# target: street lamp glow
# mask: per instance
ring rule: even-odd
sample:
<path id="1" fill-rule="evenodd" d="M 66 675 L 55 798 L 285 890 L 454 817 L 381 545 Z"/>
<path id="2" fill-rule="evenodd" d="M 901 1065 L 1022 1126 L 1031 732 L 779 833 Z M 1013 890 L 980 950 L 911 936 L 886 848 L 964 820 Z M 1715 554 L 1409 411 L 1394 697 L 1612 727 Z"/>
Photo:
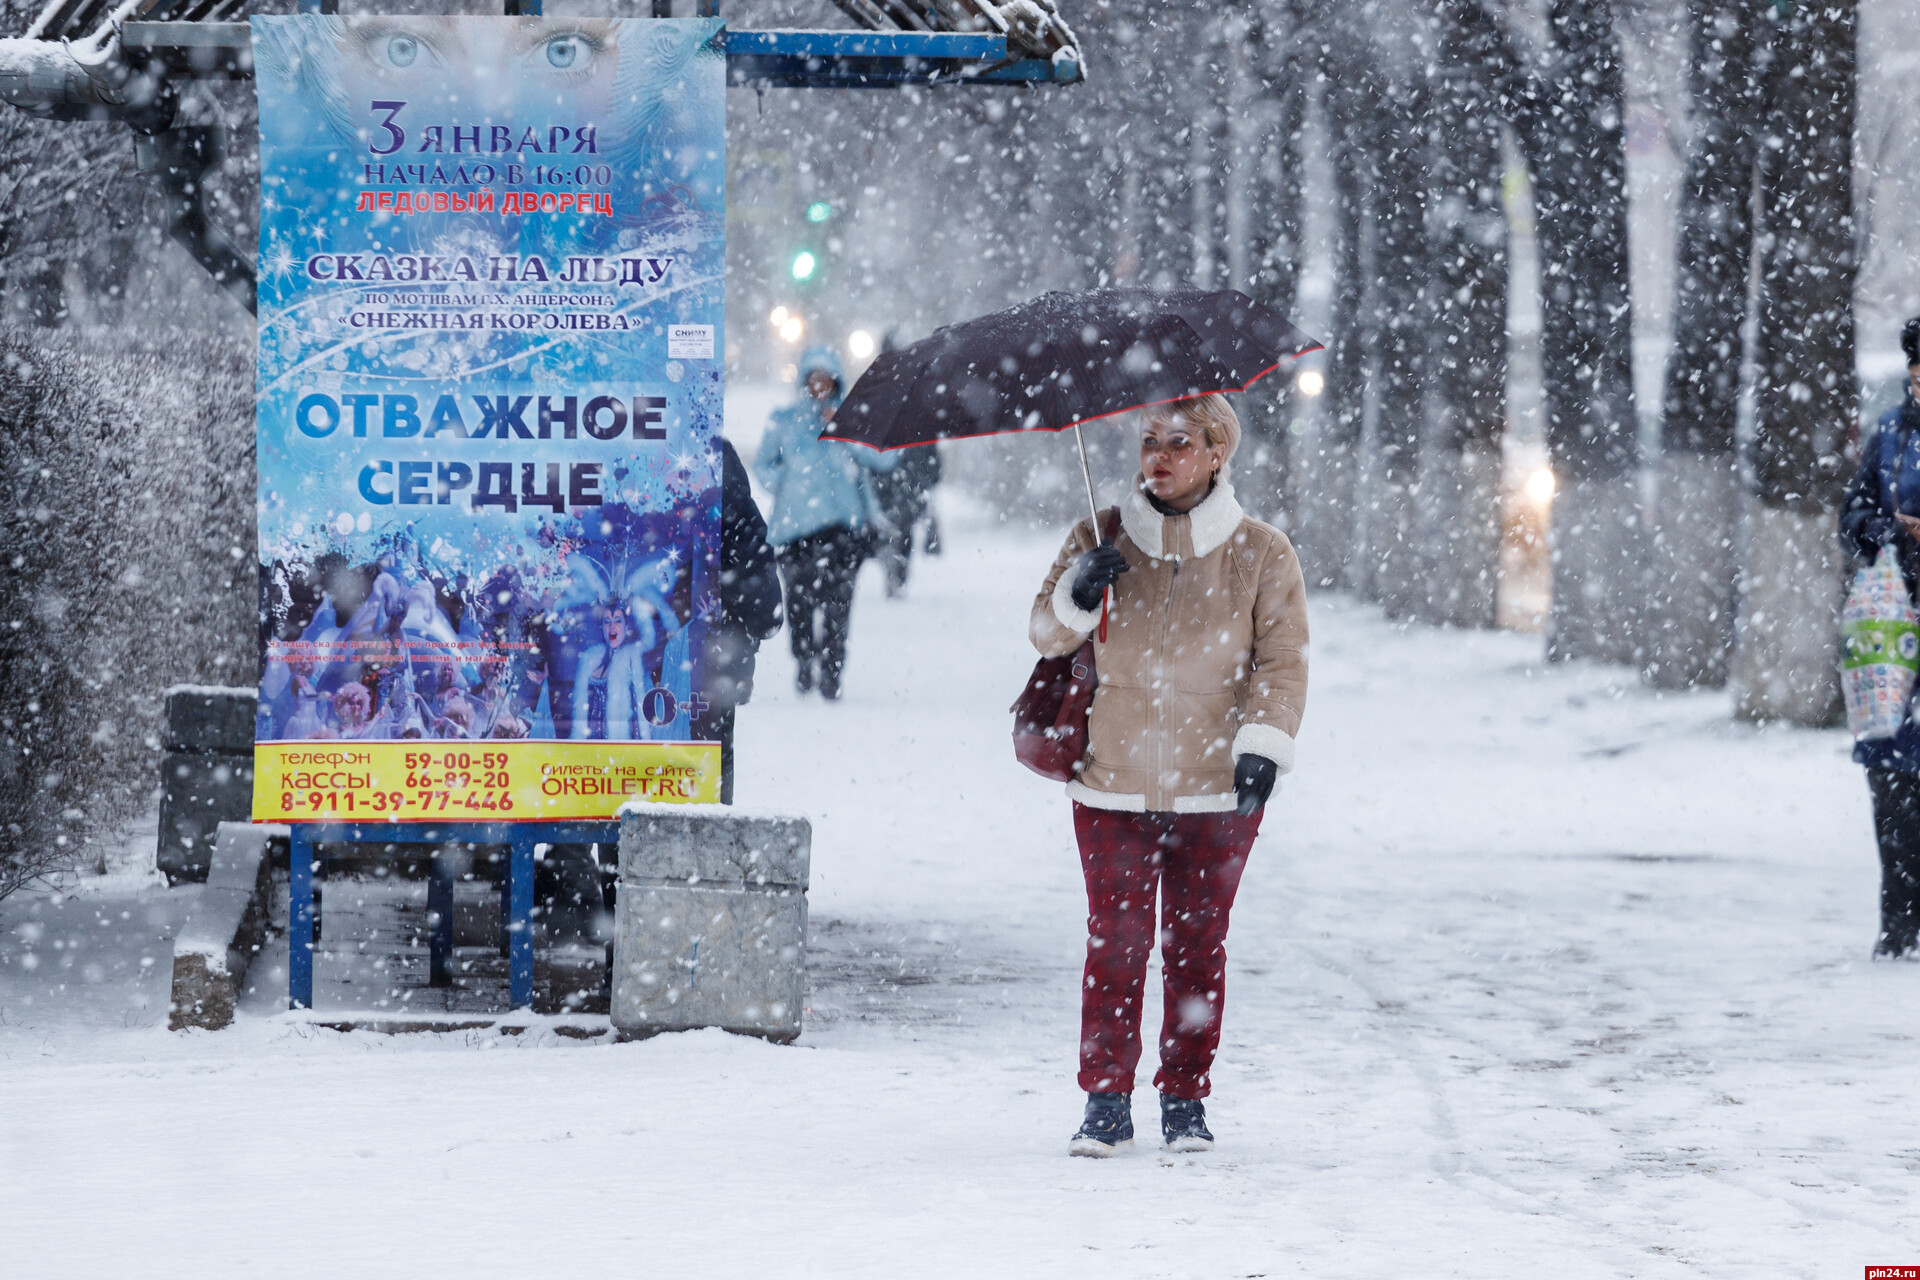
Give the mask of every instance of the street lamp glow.
<path id="1" fill-rule="evenodd" d="M 779 333 L 782 339 L 789 343 L 797 343 L 802 336 L 804 329 L 802 320 L 796 316 L 790 316 L 779 326 Z"/>
<path id="2" fill-rule="evenodd" d="M 1322 394 L 1325 384 L 1324 376 L 1320 371 L 1310 369 L 1302 372 L 1297 379 L 1297 387 L 1303 395 L 1310 397 L 1316 397 Z"/>
<path id="3" fill-rule="evenodd" d="M 857 359 L 866 359 L 874 353 L 876 346 L 873 336 L 865 330 L 855 330 L 848 337 L 848 348 L 851 354 Z"/>
<path id="4" fill-rule="evenodd" d="M 817 259 L 811 251 L 802 250 L 794 257 L 791 267 L 791 274 L 795 280 L 802 281 L 810 279 L 815 273 L 817 266 Z"/>
<path id="5" fill-rule="evenodd" d="M 770 323 L 777 329 L 786 322 L 790 314 L 787 308 L 783 306 L 775 306 L 769 316 Z"/>
<path id="6" fill-rule="evenodd" d="M 1525 491 L 1529 499 L 1537 505 L 1544 506 L 1550 502 L 1555 495 L 1557 488 L 1556 479 L 1552 471 L 1546 467 L 1541 467 L 1532 473 L 1525 483 Z"/>

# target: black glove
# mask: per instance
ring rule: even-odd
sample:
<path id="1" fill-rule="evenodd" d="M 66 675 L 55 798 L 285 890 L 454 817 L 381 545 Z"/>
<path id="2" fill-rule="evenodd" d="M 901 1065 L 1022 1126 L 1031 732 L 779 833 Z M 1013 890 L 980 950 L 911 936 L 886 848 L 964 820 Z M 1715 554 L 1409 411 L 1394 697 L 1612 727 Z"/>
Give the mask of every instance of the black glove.
<path id="1" fill-rule="evenodd" d="M 1106 589 L 1129 567 L 1122 553 L 1113 545 L 1102 545 L 1082 554 L 1075 562 L 1073 584 L 1070 589 L 1070 595 L 1077 608 L 1090 612 L 1098 606 Z"/>
<path id="2" fill-rule="evenodd" d="M 1278 772 L 1276 763 L 1266 757 L 1254 754 L 1242 754 L 1236 762 L 1234 787 L 1237 799 L 1236 813 L 1243 817 L 1251 815 L 1263 807 L 1274 789 Z"/>

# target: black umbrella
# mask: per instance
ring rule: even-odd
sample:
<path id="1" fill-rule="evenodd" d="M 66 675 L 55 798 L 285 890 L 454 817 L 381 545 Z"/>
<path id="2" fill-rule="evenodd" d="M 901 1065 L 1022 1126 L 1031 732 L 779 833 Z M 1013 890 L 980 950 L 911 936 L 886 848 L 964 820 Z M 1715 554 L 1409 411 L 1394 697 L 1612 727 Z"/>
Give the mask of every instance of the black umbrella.
<path id="1" fill-rule="evenodd" d="M 1078 293 L 1051 292 L 1006 310 L 943 328 L 916 344 L 880 355 L 849 392 L 825 438 L 889 449 L 1016 431 L 1075 429 L 1091 509 L 1098 515 L 1080 425 L 1088 421 L 1215 392 L 1242 391 L 1283 362 L 1320 347 L 1284 318 L 1237 291 L 1207 291 L 1185 286 L 1173 289 L 1115 288 Z"/>

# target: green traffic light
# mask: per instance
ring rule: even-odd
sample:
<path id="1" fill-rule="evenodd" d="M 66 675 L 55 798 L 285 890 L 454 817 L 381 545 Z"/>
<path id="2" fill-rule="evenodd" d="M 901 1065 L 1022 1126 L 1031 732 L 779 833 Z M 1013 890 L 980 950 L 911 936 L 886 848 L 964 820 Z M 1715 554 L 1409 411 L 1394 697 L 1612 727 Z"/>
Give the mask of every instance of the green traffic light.
<path id="1" fill-rule="evenodd" d="M 806 211 L 806 217 L 809 222 L 817 224 L 827 222 L 833 215 L 833 207 L 828 202 L 818 201 L 809 205 Z"/>
<path id="2" fill-rule="evenodd" d="M 791 267 L 791 274 L 795 280 L 802 281 L 810 279 L 814 274 L 817 267 L 817 259 L 811 251 L 803 250 L 795 255 Z"/>

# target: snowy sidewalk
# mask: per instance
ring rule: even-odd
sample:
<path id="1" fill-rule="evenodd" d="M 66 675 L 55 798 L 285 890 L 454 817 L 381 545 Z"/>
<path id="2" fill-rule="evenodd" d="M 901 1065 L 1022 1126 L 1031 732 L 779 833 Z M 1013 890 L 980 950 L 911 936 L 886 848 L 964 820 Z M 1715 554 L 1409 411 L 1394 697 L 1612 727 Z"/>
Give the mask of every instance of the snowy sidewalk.
<path id="1" fill-rule="evenodd" d="M 757 699 L 740 716 L 741 801 L 805 811 L 815 820 L 813 1005 L 801 1044 L 785 1049 L 708 1032 L 611 1047 L 552 1037 L 339 1035 L 256 1012 L 222 1033 L 169 1035 L 131 942 L 96 941 L 82 929 L 154 905 L 154 892 L 104 886 L 61 908 L 62 926 L 101 974 L 78 1012 L 50 1006 L 22 902 L 0 905 L 0 1204 L 7 1205 L 9 1270 L 18 1274 L 546 1275 L 603 1269 L 649 1276 L 1843 1276 L 1868 1263 L 1920 1263 L 1920 1128 L 1912 1060 L 1920 966 L 1868 964 L 1877 876 L 1864 784 L 1840 736 L 1731 725 L 1723 695 L 1650 695 L 1623 670 L 1546 667 L 1535 637 L 1398 630 L 1344 600 L 1316 600 L 1313 681 L 1298 768 L 1271 807 L 1236 909 L 1211 1155 L 1168 1157 L 1146 1142 L 1119 1161 L 1068 1160 L 1084 904 L 1065 798 L 1012 763 L 1006 709 L 1030 664 L 1024 614 L 1055 543 L 955 522 L 945 559 L 917 562 L 910 600 L 883 602 L 870 569 L 857 606 L 845 704 L 795 699 L 782 638 L 763 651 Z M 1134 1103 L 1143 1134 L 1158 1120 L 1150 1087 Z"/>

